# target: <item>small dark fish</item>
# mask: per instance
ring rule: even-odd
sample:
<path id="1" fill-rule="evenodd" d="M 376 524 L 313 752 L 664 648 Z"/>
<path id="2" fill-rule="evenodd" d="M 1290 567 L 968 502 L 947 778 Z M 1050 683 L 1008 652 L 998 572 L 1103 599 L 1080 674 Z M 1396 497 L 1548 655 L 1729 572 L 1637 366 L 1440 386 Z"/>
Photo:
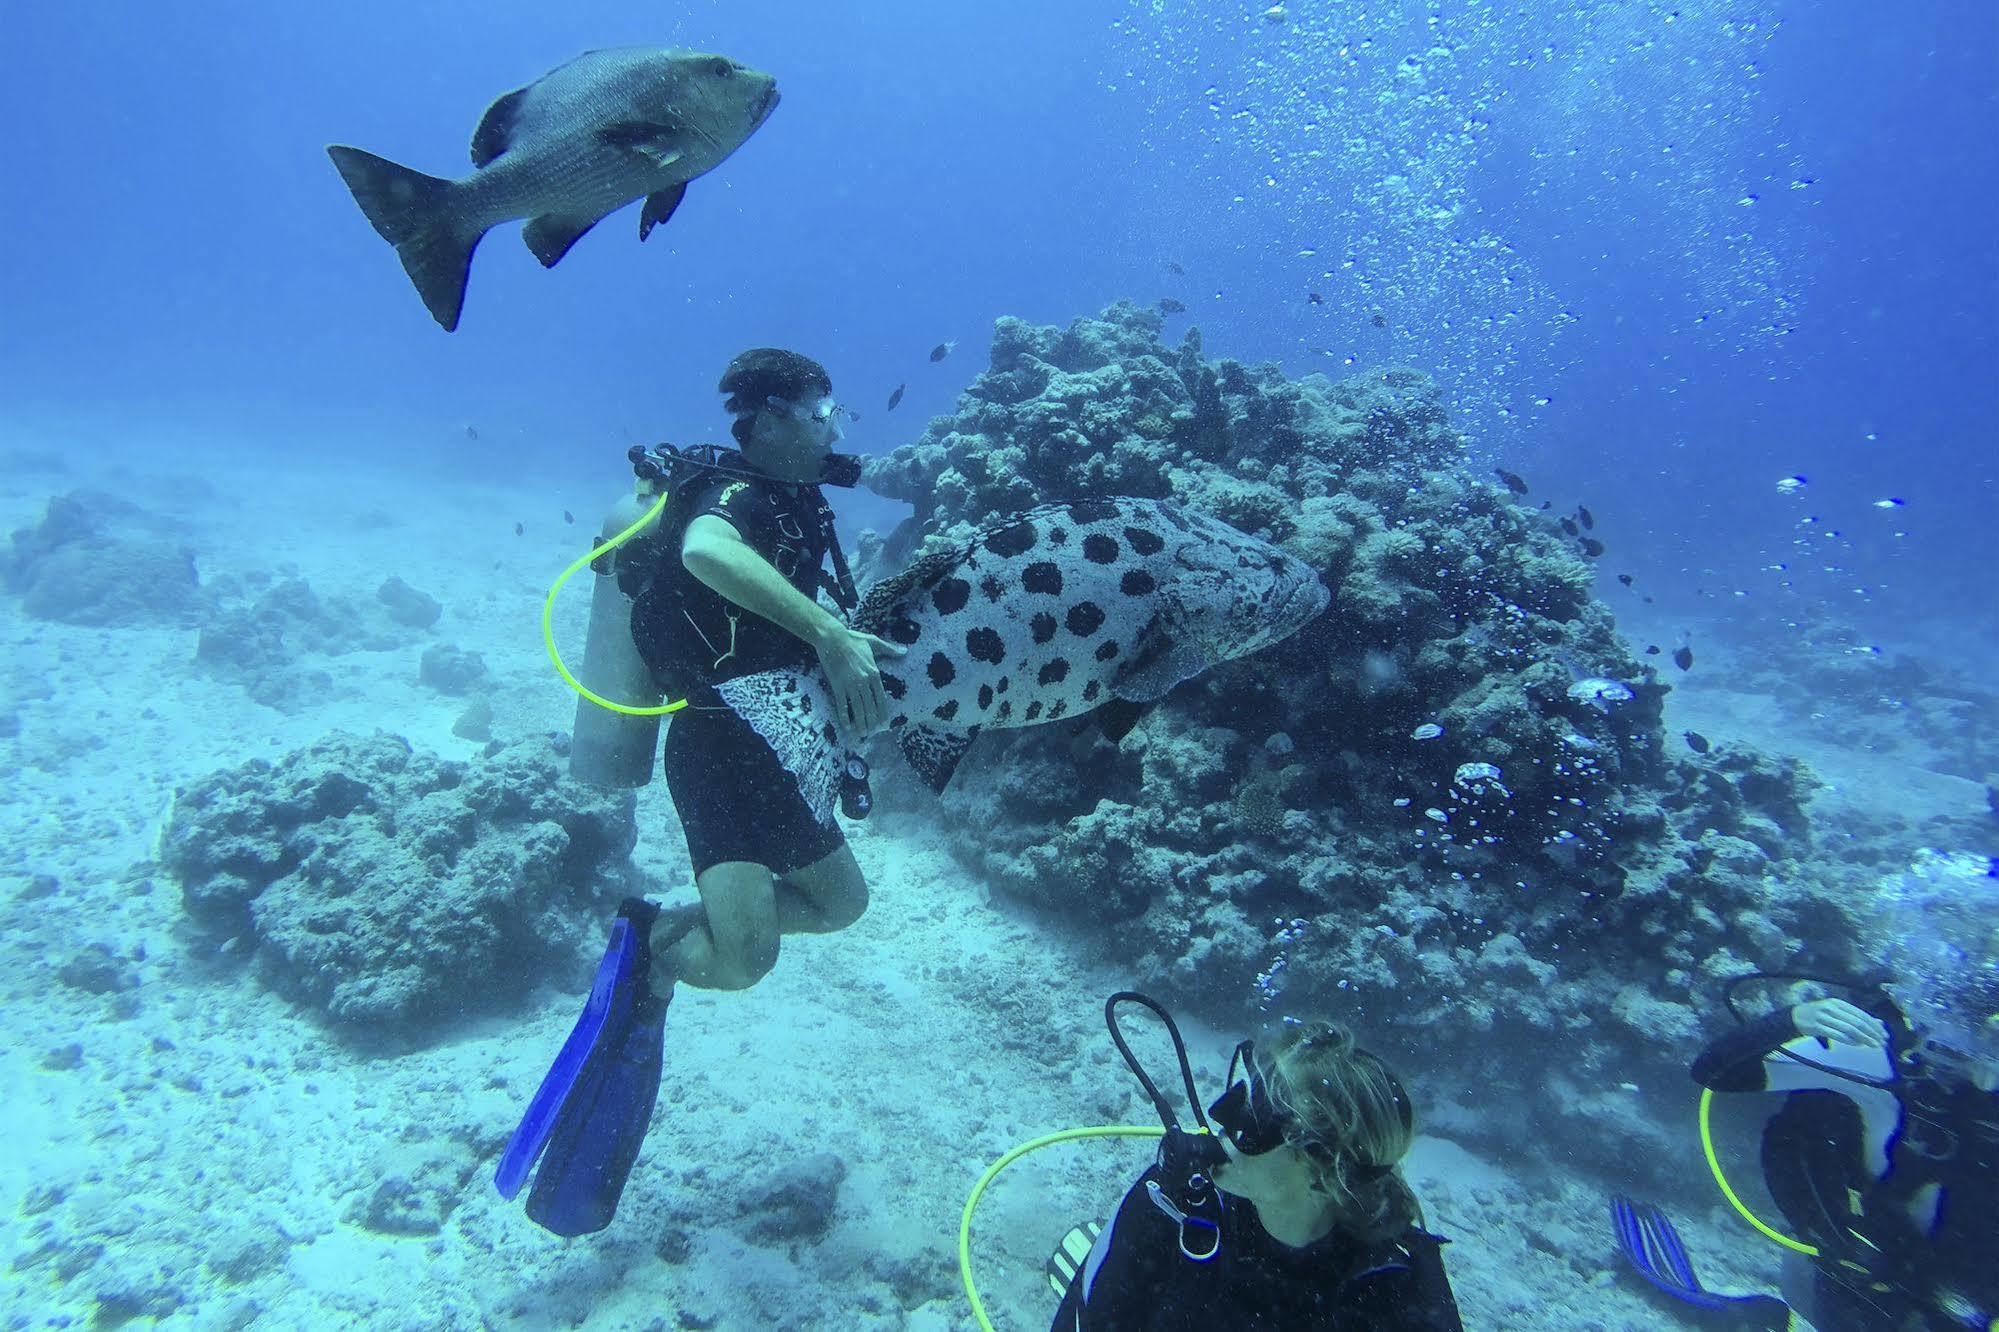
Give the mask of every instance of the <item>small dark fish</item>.
<path id="1" fill-rule="evenodd" d="M 933 363 L 940 362 L 946 358 L 955 347 L 955 341 L 946 341 L 933 348 L 929 355 L 929 360 Z"/>
<path id="2" fill-rule="evenodd" d="M 1689 730 L 1683 733 L 1683 737 L 1688 747 L 1698 754 L 1707 754 L 1711 750 L 1711 745 L 1707 738 L 1695 731 Z"/>
<path id="3" fill-rule="evenodd" d="M 514 529 L 517 537 L 524 536 L 524 523 L 517 522 Z"/>
<path id="4" fill-rule="evenodd" d="M 1309 303 L 1315 306 L 1323 305 L 1323 298 L 1321 294 L 1315 291 L 1308 291 L 1307 296 Z"/>
<path id="5" fill-rule="evenodd" d="M 1661 649 L 1657 644 L 1648 645 L 1644 650 L 1645 654 L 1649 656 L 1656 656 L 1660 654 Z"/>
<path id="6" fill-rule="evenodd" d="M 1494 473 L 1502 482 L 1510 492 L 1517 495 L 1527 493 L 1529 488 L 1527 483 L 1519 475 L 1502 468 L 1494 468 Z"/>
<path id="7" fill-rule="evenodd" d="M 903 399 L 906 385 L 899 385 L 888 398 L 886 410 L 893 411 Z"/>
<path id="8" fill-rule="evenodd" d="M 1583 553 L 1591 559 L 1599 558 L 1606 550 L 1604 543 L 1594 538 L 1588 537 L 1582 537 L 1580 543 Z"/>
<path id="9" fill-rule="evenodd" d="M 1592 513 L 1586 506 L 1578 505 L 1576 513 L 1584 529 L 1593 531 L 1594 521 Z"/>
<path id="10" fill-rule="evenodd" d="M 1377 312 L 1372 315 L 1370 322 L 1376 328 L 1385 328 L 1388 322 L 1384 313 Z"/>
<path id="11" fill-rule="evenodd" d="M 465 435 L 469 440 L 478 441 L 480 437 L 479 433 L 475 426 L 467 424 L 464 428 Z"/>
<path id="12" fill-rule="evenodd" d="M 1184 312 L 1187 308 L 1184 303 L 1171 297 L 1160 299 L 1157 304 L 1160 311 L 1164 314 L 1170 315 Z"/>
<path id="13" fill-rule="evenodd" d="M 1167 265 L 1169 271 L 1177 276 L 1185 276 L 1185 270 L 1180 263 L 1173 261 L 1169 261 Z"/>
<path id="14" fill-rule="evenodd" d="M 858 411 L 848 408 L 847 413 L 851 422 L 858 423 L 862 418 Z"/>
<path id="15" fill-rule="evenodd" d="M 1541 511 L 1546 511 L 1552 508 L 1552 500 L 1544 500 L 1539 507 Z"/>
<path id="16" fill-rule="evenodd" d="M 1644 603 L 1649 605 L 1654 603 L 1654 597 L 1648 594 L 1647 594 L 1642 597 Z"/>
<path id="17" fill-rule="evenodd" d="M 1633 584 L 1633 577 L 1627 573 L 1621 573 L 1617 575 L 1618 581 L 1626 587 L 1631 587 Z"/>
<path id="18" fill-rule="evenodd" d="M 1682 645 L 1673 652 L 1672 657 L 1674 664 L 1682 671 L 1689 670 L 1694 663 L 1694 655 L 1690 647 Z"/>
<path id="19" fill-rule="evenodd" d="M 1572 537 L 1579 535 L 1579 528 L 1573 519 L 1565 516 L 1560 520 L 1560 525 L 1564 533 Z"/>
<path id="20" fill-rule="evenodd" d="M 575 520 L 572 513 L 567 510 L 563 510 L 563 517 L 565 524 L 573 524 Z"/>

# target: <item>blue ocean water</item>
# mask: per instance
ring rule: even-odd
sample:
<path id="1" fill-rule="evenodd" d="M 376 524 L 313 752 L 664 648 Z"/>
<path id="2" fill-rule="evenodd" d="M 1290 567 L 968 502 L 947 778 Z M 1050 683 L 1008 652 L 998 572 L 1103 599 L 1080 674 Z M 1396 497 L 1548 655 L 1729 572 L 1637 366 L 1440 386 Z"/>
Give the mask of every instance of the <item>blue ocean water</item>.
<path id="1" fill-rule="evenodd" d="M 1292 376 L 1404 364 L 1434 376 L 1480 463 L 1516 471 L 1561 513 L 1588 504 L 1604 544 L 1599 591 L 1635 637 L 1809 678 L 1826 663 L 1784 654 L 1915 651 L 1993 688 L 1999 393 L 1999 8 L 1978 0 L 1894 6 L 1691 3 L 1209 3 L 745 5 L 275 6 L 220 0 L 204 6 L 0 8 L 8 261 L 0 267 L 0 450 L 46 456 L 109 488 L 130 471 L 187 465 L 229 502 L 277 477 L 349 473 L 413 496 L 464 482 L 505 497 L 489 531 L 452 528 L 463 568 L 567 506 L 585 528 L 626 482 L 629 443 L 722 437 L 716 376 L 743 346 L 794 346 L 823 359 L 855 420 L 847 445 L 872 455 L 911 441 L 983 368 L 995 318 L 1061 325 L 1120 300 L 1182 302 L 1167 334 L 1198 325 L 1206 355 L 1280 364 Z M 720 51 L 777 75 L 782 106 L 642 247 L 634 213 L 618 213 L 548 272 L 502 226 L 480 245 L 459 330 L 438 330 L 326 160 L 325 144 L 350 143 L 427 172 L 455 175 L 486 103 L 581 50 L 630 42 Z M 529 626 L 551 552 L 506 571 L 507 612 Z M 6 484 L 25 522 L 52 488 L 22 468 Z M 888 526 L 899 507 L 842 498 L 850 522 Z M 285 516 L 252 510 L 244 540 L 267 538 Z M 21 669 L 77 670 L 71 649 Z"/>

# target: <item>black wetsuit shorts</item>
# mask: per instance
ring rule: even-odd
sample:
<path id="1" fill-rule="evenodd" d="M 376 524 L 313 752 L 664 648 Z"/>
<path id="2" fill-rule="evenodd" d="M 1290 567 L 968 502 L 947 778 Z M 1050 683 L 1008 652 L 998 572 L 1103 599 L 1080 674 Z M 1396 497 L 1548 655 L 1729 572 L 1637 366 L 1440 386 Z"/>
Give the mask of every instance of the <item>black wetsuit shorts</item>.
<path id="1" fill-rule="evenodd" d="M 664 773 L 683 828 L 695 875 L 723 861 L 761 864 L 778 875 L 816 863 L 846 843 L 837 824 L 819 824 L 800 792 L 795 778 L 783 768 L 768 744 L 733 710 L 714 701 L 703 707 L 698 699 L 669 718 L 664 749 Z"/>

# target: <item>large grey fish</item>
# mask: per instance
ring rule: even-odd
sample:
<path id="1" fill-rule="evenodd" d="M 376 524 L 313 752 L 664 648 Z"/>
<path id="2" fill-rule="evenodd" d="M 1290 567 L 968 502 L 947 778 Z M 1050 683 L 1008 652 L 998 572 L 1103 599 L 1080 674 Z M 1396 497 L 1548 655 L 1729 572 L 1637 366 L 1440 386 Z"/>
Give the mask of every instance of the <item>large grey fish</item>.
<path id="1" fill-rule="evenodd" d="M 906 758 L 933 789 L 941 791 L 980 729 L 1031 726 L 1102 709 L 1098 720 L 1114 739 L 1130 729 L 1142 708 L 1201 671 L 1284 640 L 1324 610 L 1331 596 L 1313 569 L 1269 544 L 1199 513 L 1156 501 L 1119 497 L 1038 508 L 986 530 L 964 546 L 927 556 L 869 590 L 853 624 L 909 649 L 881 671 L 894 731 Z M 825 681 L 818 674 L 779 670 L 721 684 L 719 693 L 773 748 L 821 819 L 829 822 L 848 752 Z"/>
<path id="2" fill-rule="evenodd" d="M 471 141 L 474 172 L 455 181 L 429 176 L 358 149 L 335 145 L 326 150 L 370 222 L 393 245 L 430 312 L 448 332 L 458 324 L 472 252 L 485 231 L 502 222 L 525 217 L 524 240 L 544 267 L 554 266 L 580 237 L 610 212 L 643 197 L 639 239 L 673 216 L 689 181 L 715 168 L 748 139 L 780 99 L 773 76 L 720 55 L 669 48 L 630 47 L 589 51 L 490 105 Z"/>

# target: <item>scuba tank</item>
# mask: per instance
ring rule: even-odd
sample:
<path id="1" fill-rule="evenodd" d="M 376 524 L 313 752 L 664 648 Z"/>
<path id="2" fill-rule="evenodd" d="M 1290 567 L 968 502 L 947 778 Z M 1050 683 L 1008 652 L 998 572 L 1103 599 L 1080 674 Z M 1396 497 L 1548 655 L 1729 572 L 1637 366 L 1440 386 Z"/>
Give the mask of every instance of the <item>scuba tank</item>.
<path id="1" fill-rule="evenodd" d="M 641 712 L 614 711 L 580 694 L 577 700 L 569 769 L 575 779 L 602 787 L 637 788 L 649 783 L 660 744 L 660 726 L 664 693 L 636 648 L 631 628 L 632 599 L 621 589 L 616 566 L 620 552 L 610 543 L 649 516 L 653 498 L 640 490 L 620 500 L 605 516 L 591 569 L 595 575 L 584 657 L 578 678 L 593 692 Z M 658 517 L 654 514 L 636 533 L 642 536 L 657 528 Z"/>

